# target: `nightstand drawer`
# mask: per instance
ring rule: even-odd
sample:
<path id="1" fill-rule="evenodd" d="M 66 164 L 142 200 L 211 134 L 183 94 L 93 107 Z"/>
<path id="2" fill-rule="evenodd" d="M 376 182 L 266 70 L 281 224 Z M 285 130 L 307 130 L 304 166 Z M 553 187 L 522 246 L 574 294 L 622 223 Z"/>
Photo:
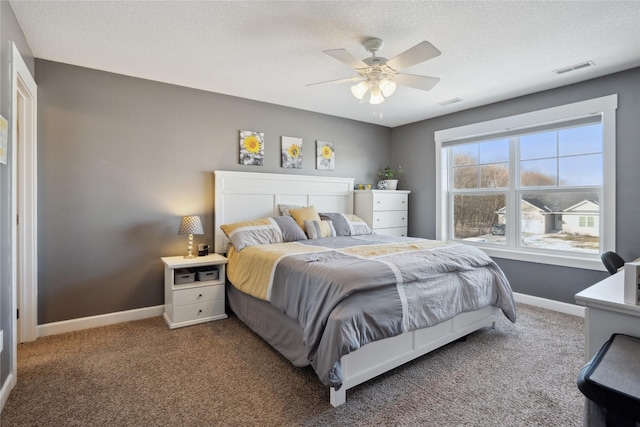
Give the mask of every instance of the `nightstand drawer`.
<path id="1" fill-rule="evenodd" d="M 224 285 L 205 286 L 192 288 L 181 290 L 176 290 L 173 295 L 174 301 L 174 306 L 179 306 L 217 300 L 224 300 L 225 295 L 224 292 Z"/>
<path id="2" fill-rule="evenodd" d="M 408 215 L 407 211 L 383 211 L 379 212 L 373 212 L 373 221 L 372 226 L 374 230 L 380 228 L 406 227 L 408 222 L 407 219 Z"/>
<path id="3" fill-rule="evenodd" d="M 408 210 L 408 194 L 404 193 L 396 193 L 391 191 L 387 194 L 381 193 L 377 193 L 373 195 L 373 210 L 376 211 L 403 210 Z"/>
<path id="4" fill-rule="evenodd" d="M 173 310 L 173 321 L 177 323 L 202 319 L 226 313 L 225 312 L 225 302 L 223 298 L 219 300 L 211 301 L 200 303 L 174 307 Z"/>

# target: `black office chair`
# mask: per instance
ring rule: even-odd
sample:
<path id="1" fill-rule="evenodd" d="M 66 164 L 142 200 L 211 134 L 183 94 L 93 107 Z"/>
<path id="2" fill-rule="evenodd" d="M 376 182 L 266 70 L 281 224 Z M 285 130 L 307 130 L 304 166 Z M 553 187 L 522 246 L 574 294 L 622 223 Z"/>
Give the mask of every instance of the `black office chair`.
<path id="1" fill-rule="evenodd" d="M 608 271 L 611 275 L 617 273 L 618 269 L 624 266 L 625 262 L 618 254 L 612 251 L 608 251 L 600 255 L 601 259 L 604 265 Z"/>

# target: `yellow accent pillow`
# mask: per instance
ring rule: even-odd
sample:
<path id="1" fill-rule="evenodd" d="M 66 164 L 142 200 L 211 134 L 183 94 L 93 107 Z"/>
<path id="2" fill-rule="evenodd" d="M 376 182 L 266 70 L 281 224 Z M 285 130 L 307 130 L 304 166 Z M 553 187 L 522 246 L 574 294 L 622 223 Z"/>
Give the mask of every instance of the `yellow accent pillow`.
<path id="1" fill-rule="evenodd" d="M 321 219 L 314 205 L 303 208 L 297 209 L 293 209 L 289 210 L 289 212 L 293 218 L 303 231 L 305 230 L 304 220 L 311 221 L 320 221 Z"/>

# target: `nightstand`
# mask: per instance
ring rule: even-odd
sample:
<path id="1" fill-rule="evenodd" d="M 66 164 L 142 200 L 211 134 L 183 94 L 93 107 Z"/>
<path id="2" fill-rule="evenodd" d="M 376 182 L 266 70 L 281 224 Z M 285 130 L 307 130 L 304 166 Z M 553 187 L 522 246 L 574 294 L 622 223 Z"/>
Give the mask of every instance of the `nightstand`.
<path id="1" fill-rule="evenodd" d="M 166 257 L 161 258 L 165 265 L 165 305 L 164 318 L 171 329 L 227 318 L 225 311 L 225 264 L 229 261 L 224 256 L 217 254 L 210 255 L 187 259 L 182 256 Z"/>

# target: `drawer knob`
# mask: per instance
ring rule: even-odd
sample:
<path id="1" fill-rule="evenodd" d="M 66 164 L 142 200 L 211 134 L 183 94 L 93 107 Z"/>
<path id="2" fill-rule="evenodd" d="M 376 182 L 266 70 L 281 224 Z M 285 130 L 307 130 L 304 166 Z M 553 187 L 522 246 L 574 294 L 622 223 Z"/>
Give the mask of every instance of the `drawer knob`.
<path id="1" fill-rule="evenodd" d="M 404 216 L 403 218 L 400 219 L 405 220 Z"/>
<path id="2" fill-rule="evenodd" d="M 377 222 L 381 221 L 379 220 L 381 219 L 376 219 Z"/>
<path id="3" fill-rule="evenodd" d="M 198 312 L 198 314 L 201 314 L 202 313 L 202 309 L 199 309 Z"/>
<path id="4" fill-rule="evenodd" d="M 199 294 L 197 298 L 198 299 L 200 299 L 202 296 L 202 294 Z"/>

